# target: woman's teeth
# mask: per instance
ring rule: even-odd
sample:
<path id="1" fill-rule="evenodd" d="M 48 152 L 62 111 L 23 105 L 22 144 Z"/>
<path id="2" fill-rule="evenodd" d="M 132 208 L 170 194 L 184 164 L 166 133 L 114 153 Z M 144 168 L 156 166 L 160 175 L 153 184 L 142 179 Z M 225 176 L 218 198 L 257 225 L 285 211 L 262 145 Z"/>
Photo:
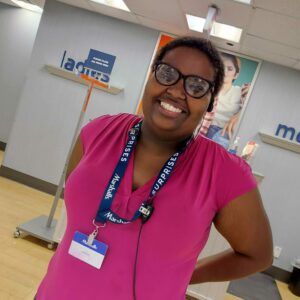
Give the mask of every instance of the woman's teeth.
<path id="1" fill-rule="evenodd" d="M 162 102 L 160 102 L 160 104 L 164 109 L 172 112 L 181 113 L 182 111 L 182 110 L 173 106 L 168 103 Z"/>

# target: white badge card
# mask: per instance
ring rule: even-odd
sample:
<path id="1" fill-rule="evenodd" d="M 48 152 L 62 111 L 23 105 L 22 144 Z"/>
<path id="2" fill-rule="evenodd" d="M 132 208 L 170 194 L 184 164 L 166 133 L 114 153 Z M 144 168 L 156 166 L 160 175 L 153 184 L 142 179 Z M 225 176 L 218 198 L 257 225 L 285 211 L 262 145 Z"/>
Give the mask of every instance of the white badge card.
<path id="1" fill-rule="evenodd" d="M 95 239 L 94 239 L 92 244 L 90 245 L 88 244 L 88 240 L 89 236 L 77 231 L 75 233 L 69 249 L 69 254 L 86 263 L 98 269 L 100 269 L 101 266 L 104 258 L 107 251 L 108 247 L 107 245 Z"/>

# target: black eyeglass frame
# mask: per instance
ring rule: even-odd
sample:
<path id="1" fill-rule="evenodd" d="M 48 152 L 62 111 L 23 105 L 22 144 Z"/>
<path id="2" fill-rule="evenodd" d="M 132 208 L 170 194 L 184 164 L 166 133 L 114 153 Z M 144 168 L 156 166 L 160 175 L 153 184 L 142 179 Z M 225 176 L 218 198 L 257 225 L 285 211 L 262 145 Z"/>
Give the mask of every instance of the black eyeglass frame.
<path id="1" fill-rule="evenodd" d="M 162 61 L 158 61 L 154 66 L 154 69 L 155 77 L 158 83 L 164 86 L 171 86 L 176 84 L 179 80 L 183 79 L 184 82 L 183 83 L 184 90 L 186 93 L 186 94 L 195 99 L 199 99 L 203 97 L 210 91 L 214 88 L 214 83 L 198 75 L 184 75 L 175 67 L 174 67 L 171 65 Z M 186 79 L 190 77 L 194 77 L 199 78 L 204 81 L 208 83 L 209 87 L 206 92 L 202 95 L 198 97 L 195 97 L 191 95 L 186 90 Z M 173 83 L 171 84 L 165 84 L 161 83 L 157 77 L 157 68 L 161 65 L 166 65 L 175 70 L 179 75 L 178 79 Z"/>

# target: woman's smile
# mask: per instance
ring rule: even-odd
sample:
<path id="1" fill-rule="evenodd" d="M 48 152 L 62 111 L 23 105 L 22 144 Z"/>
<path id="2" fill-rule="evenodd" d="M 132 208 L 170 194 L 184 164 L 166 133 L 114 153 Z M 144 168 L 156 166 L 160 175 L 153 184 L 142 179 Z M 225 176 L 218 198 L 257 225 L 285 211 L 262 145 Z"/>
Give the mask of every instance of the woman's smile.
<path id="1" fill-rule="evenodd" d="M 168 111 L 169 112 L 177 113 L 178 114 L 182 112 L 182 110 L 181 109 L 174 106 L 173 105 L 163 101 L 162 102 L 161 100 L 160 105 L 163 109 Z"/>
<path id="2" fill-rule="evenodd" d="M 155 104 L 158 111 L 160 115 L 161 115 L 165 118 L 172 119 L 177 119 L 182 117 L 184 112 L 183 111 L 181 108 L 176 105 L 176 103 L 173 103 L 169 101 L 157 101 Z"/>

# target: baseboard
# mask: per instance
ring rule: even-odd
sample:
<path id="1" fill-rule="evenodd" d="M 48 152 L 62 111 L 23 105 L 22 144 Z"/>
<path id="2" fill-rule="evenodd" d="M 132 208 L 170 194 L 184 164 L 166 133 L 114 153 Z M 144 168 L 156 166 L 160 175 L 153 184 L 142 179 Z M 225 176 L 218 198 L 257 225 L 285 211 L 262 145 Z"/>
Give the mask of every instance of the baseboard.
<path id="1" fill-rule="evenodd" d="M 189 295 L 186 295 L 186 300 L 198 300 L 198 298 L 195 298 Z"/>
<path id="2" fill-rule="evenodd" d="M 272 266 L 263 272 L 261 273 L 264 273 L 273 277 L 273 278 L 282 282 L 288 283 L 290 279 L 291 273 L 291 272 L 285 270 L 277 267 L 276 266 Z"/>
<path id="3" fill-rule="evenodd" d="M 6 143 L 5 143 L 1 141 L 0 142 L 0 149 L 1 151 L 5 151 L 6 147 Z"/>
<path id="4" fill-rule="evenodd" d="M 4 177 L 9 179 L 20 183 L 43 192 L 45 192 L 52 195 L 55 195 L 57 190 L 57 185 L 50 183 L 45 181 L 26 174 L 7 167 L 2 165 L 0 168 L 0 176 Z M 62 199 L 64 196 L 64 191 L 63 189 L 61 196 Z"/>

